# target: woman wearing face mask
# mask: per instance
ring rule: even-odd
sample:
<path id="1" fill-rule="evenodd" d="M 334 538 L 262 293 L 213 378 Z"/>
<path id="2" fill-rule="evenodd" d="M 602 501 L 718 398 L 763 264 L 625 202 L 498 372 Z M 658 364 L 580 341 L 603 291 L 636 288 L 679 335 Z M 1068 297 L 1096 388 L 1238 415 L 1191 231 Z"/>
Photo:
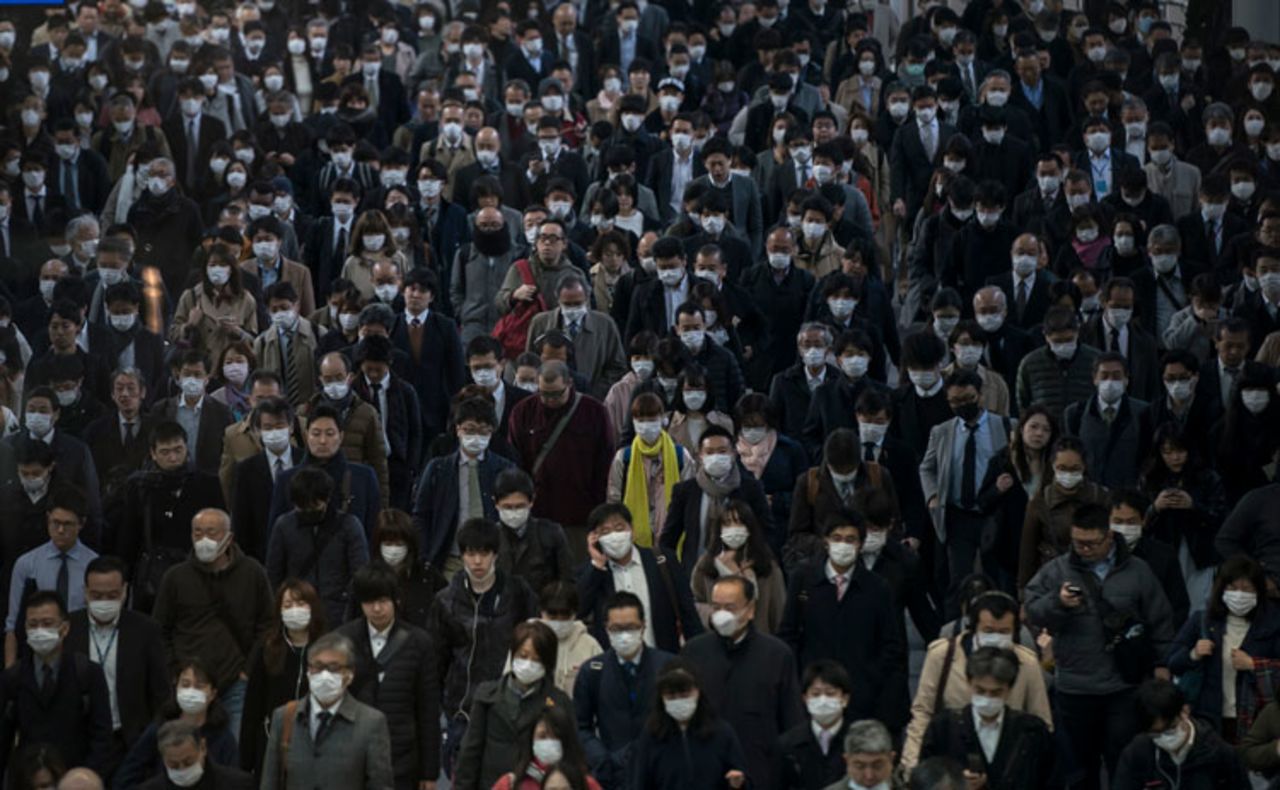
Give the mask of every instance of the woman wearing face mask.
<path id="1" fill-rule="evenodd" d="M 851 117 L 860 114 L 873 118 L 880 113 L 883 82 L 881 75 L 884 70 L 882 57 L 877 46 L 869 40 L 860 41 L 855 51 L 836 61 L 833 71 L 837 84 L 834 101 L 848 111 Z"/>
<path id="2" fill-rule="evenodd" d="M 1128 213 L 1117 214 L 1112 227 L 1111 244 L 1102 250 L 1097 261 L 1097 270 L 1109 273 L 1109 277 L 1131 277 L 1148 265 L 1145 253 L 1146 232 L 1140 220 L 1136 215 Z"/>
<path id="3" fill-rule="evenodd" d="M 809 468 L 809 458 L 800 443 L 779 431 L 769 399 L 761 393 L 750 393 L 740 398 L 735 409 L 735 421 L 738 427 L 736 449 L 743 464 L 760 482 L 769 501 L 775 524 L 786 524 L 789 518 L 795 480 Z"/>
<path id="4" fill-rule="evenodd" d="M 607 501 L 625 503 L 632 514 L 635 542 L 644 548 L 656 545 L 660 529 L 665 522 L 672 490 L 678 482 L 693 478 L 698 464 L 686 446 L 677 442 L 664 427 L 665 413 L 662 399 L 651 390 L 636 394 L 632 402 L 630 416 L 634 439 L 616 452 L 611 465 L 608 480 Z"/>
<path id="5" fill-rule="evenodd" d="M 987 343 L 987 335 L 975 321 L 967 319 L 960 321 L 953 326 L 947 342 L 951 351 L 951 363 L 942 370 L 944 380 L 957 370 L 972 370 L 978 373 L 982 380 L 982 388 L 979 395 L 979 404 L 983 409 L 996 415 L 1007 416 L 1011 407 L 1008 387 L 1001 375 L 982 363 Z M 935 330 L 937 327 L 937 318 L 935 313 Z"/>
<path id="6" fill-rule="evenodd" d="M 699 680 L 692 665 L 681 659 L 675 659 L 664 667 L 657 679 L 656 698 L 644 730 L 636 742 L 632 759 L 632 790 L 681 790 L 718 787 L 740 788 L 745 786 L 747 761 L 738 737 L 727 723 L 717 717 L 709 701 L 705 700 Z"/>
<path id="7" fill-rule="evenodd" d="M 694 281 L 689 292 L 690 300 L 700 305 L 703 309 L 707 338 L 721 347 L 727 349 L 738 359 L 742 359 L 742 344 L 731 308 L 714 282 L 699 279 Z"/>
<path id="8" fill-rule="evenodd" d="M 585 755 L 578 738 L 576 724 L 572 711 L 548 705 L 541 713 L 529 738 L 521 744 L 515 764 L 515 770 L 502 776 L 493 786 L 493 790 L 538 790 L 546 786 L 543 782 L 552 772 L 566 768 L 581 776 L 588 790 L 600 790 L 600 785 L 589 773 Z"/>
<path id="9" fill-rule="evenodd" d="M 716 425 L 728 431 L 733 432 L 733 420 L 726 414 L 718 410 L 713 398 L 713 392 L 703 368 L 691 362 L 685 368 L 679 379 L 676 399 L 673 405 L 667 432 L 676 443 L 688 448 L 697 447 L 700 437 L 709 425 Z"/>
<path id="10" fill-rule="evenodd" d="M 391 233 L 391 227 L 383 213 L 375 209 L 363 213 L 355 223 L 351 236 L 350 254 L 345 260 L 340 276 L 350 281 L 363 299 L 371 301 L 374 297 L 373 266 L 379 262 L 390 262 L 402 273 L 408 271 L 408 259 L 397 247 Z"/>
<path id="11" fill-rule="evenodd" d="M 613 310 L 614 289 L 621 278 L 633 270 L 630 263 L 633 241 L 617 229 L 599 235 L 586 256 L 591 263 L 590 276 L 595 307 L 599 311 L 609 313 Z"/>
<path id="12" fill-rule="evenodd" d="M 1070 546 L 1070 527 L 1076 509 L 1085 504 L 1106 505 L 1108 493 L 1102 486 L 1085 479 L 1086 473 L 1084 447 L 1075 437 L 1064 436 L 1056 441 L 1049 456 L 1049 468 L 1041 488 L 1030 497 L 1022 529 L 1017 589 L 1023 589 L 1041 565 L 1066 552 Z"/>
<path id="13" fill-rule="evenodd" d="M 572 697 L 579 670 L 586 661 L 604 652 L 598 641 L 589 634 L 587 626 L 578 618 L 580 600 L 576 587 L 568 581 L 556 580 L 544 586 L 539 594 L 540 620 L 555 633 L 557 640 L 556 670 L 554 674 L 555 686 L 568 696 Z M 511 670 L 510 657 L 505 672 Z"/>
<path id="14" fill-rule="evenodd" d="M 692 571 L 691 584 L 695 601 L 705 626 L 709 629 L 711 590 L 720 577 L 739 575 L 749 579 L 756 585 L 755 616 L 753 621 L 758 632 L 774 635 L 780 626 L 786 602 L 786 589 L 781 568 L 769 547 L 760 522 L 746 503 L 739 499 L 729 499 L 712 529 L 707 550 L 699 559 Z"/>
<path id="15" fill-rule="evenodd" d="M 1211 722 L 1229 743 L 1236 744 L 1244 736 L 1265 699 L 1258 698 L 1254 691 L 1256 674 L 1274 670 L 1280 661 L 1280 609 L 1266 595 L 1267 581 L 1263 568 L 1252 558 L 1242 555 L 1225 560 L 1218 569 L 1212 588 L 1200 611 L 1196 611 L 1183 625 L 1169 650 L 1166 662 L 1172 674 L 1183 676 L 1199 672 L 1201 685 L 1198 697 L 1191 701 L 1193 717 Z"/>
<path id="16" fill-rule="evenodd" d="M 214 152 L 210 161 L 211 167 L 219 166 L 224 169 L 209 182 L 221 185 L 221 190 L 202 201 L 202 214 L 206 226 L 215 225 L 223 208 L 234 201 L 248 202 L 249 167 L 242 162 L 233 158 L 229 151 L 223 152 Z"/>
<path id="17" fill-rule="evenodd" d="M 273 711 L 281 705 L 305 695 L 307 691 L 305 653 L 308 644 L 328 631 L 323 603 L 312 584 L 296 579 L 287 579 L 278 586 L 272 625 L 250 651 L 246 664 L 248 679 L 239 741 L 240 767 L 256 774 L 261 768 L 267 741 L 266 726 Z"/>
<path id="18" fill-rule="evenodd" d="M 1280 404 L 1271 371 L 1260 363 L 1245 362 L 1225 414 L 1210 431 L 1210 445 L 1213 455 L 1213 466 L 1218 470 L 1224 484 L 1228 507 L 1233 507 L 1245 493 L 1268 482 L 1262 470 L 1274 457 L 1280 445 Z"/>
<path id="19" fill-rule="evenodd" d="M 249 396 L 251 372 L 256 369 L 256 359 L 248 343 L 240 340 L 226 346 L 216 366 L 222 386 L 210 393 L 210 397 L 226 405 L 232 414 L 233 420 L 240 421 L 250 410 Z"/>
<path id="20" fill-rule="evenodd" d="M 1092 272 L 1098 281 L 1102 282 L 1108 274 L 1102 268 L 1106 251 L 1112 247 L 1111 238 L 1099 209 L 1092 205 L 1086 205 L 1072 213 L 1071 221 L 1072 231 L 1070 242 L 1060 246 L 1053 263 L 1053 271 L 1057 276 L 1066 279 L 1079 269 Z"/>
<path id="21" fill-rule="evenodd" d="M 398 202 L 387 208 L 385 214 L 390 230 L 389 244 L 410 263 L 410 268 L 426 268 L 432 259 L 429 239 L 421 235 L 416 215 L 409 206 L 408 191 L 402 187 L 395 187 L 388 191 L 387 200 L 391 199 L 394 194 L 403 192 L 406 198 L 402 203 Z"/>
<path id="22" fill-rule="evenodd" d="M 328 473 L 314 466 L 305 466 L 289 479 L 289 499 L 293 509 L 280 516 L 272 528 L 264 565 L 269 579 L 277 586 L 286 578 L 298 577 L 310 582 L 324 601 L 326 620 L 333 623 L 342 623 L 348 606 L 350 577 L 369 560 L 363 527 L 358 518 L 347 512 L 336 512 L 338 497 L 333 480 Z"/>
<path id="23" fill-rule="evenodd" d="M 359 339 L 359 316 L 365 304 L 357 292 L 351 290 L 337 307 L 336 325 L 328 329 L 321 338 L 316 351 L 317 357 L 355 345 Z M 312 322 L 313 330 L 317 325 Z"/>
<path id="24" fill-rule="evenodd" d="M 988 463 L 986 475 L 979 487 L 978 503 L 983 513 L 995 520 L 996 536 L 990 555 L 997 567 L 988 569 L 988 574 L 997 579 L 999 588 L 1011 593 L 1016 591 L 1015 585 L 1020 559 L 1020 544 L 1030 499 L 1037 495 L 1048 472 L 1049 450 L 1057 437 L 1056 422 L 1044 405 L 1034 404 L 1023 412 L 1007 446 L 995 454 Z"/>
<path id="25" fill-rule="evenodd" d="M 209 760 L 219 765 L 235 768 L 241 765 L 235 733 L 230 732 L 228 715 L 217 699 L 217 688 L 204 664 L 197 658 L 187 658 L 179 662 L 174 680 L 175 692 L 161 704 L 158 717 L 140 736 L 130 749 L 114 778 L 112 786 L 118 788 L 133 788 L 165 770 L 157 748 L 157 733 L 161 723 L 180 718 L 199 728 L 205 739 Z"/>
<path id="26" fill-rule="evenodd" d="M 657 392 L 656 369 L 656 360 L 658 340 L 654 333 L 645 329 L 631 338 L 627 345 L 630 370 L 619 379 L 610 389 L 603 402 L 614 426 L 625 426 L 630 416 L 630 405 L 637 390 L 643 385 L 649 391 Z M 665 407 L 665 395 L 658 393 Z"/>
<path id="27" fill-rule="evenodd" d="M 1199 458 L 1183 428 L 1177 422 L 1169 422 L 1157 428 L 1151 443 L 1152 451 L 1141 479 L 1141 488 L 1154 502 L 1146 527 L 1148 534 L 1176 550 L 1190 599 L 1197 604 L 1205 598 L 1213 579 L 1214 570 L 1220 559 L 1212 542 L 1226 515 L 1223 484 L 1217 473 Z"/>
<path id="28" fill-rule="evenodd" d="M 703 98 L 700 109 L 708 115 L 715 126 L 718 134 L 724 135 L 728 133 L 735 117 L 748 105 L 750 98 L 747 93 L 738 87 L 736 75 L 731 63 L 717 60 L 712 83 L 715 89 L 709 89 Z"/>
<path id="29" fill-rule="evenodd" d="M 490 787 L 507 773 L 511 765 L 511 756 L 531 741 L 537 722 L 530 714 L 550 706 L 572 711 L 572 701 L 554 683 L 558 646 L 556 635 L 550 627 L 540 621 L 527 621 L 516 624 L 512 633 L 510 670 L 498 679 L 481 683 L 475 690 L 467 728 L 458 751 L 453 784 L 459 790 L 479 790 Z"/>
<path id="30" fill-rule="evenodd" d="M 430 610 L 436 593 L 447 584 L 439 571 L 421 559 L 419 553 L 419 534 L 407 512 L 394 509 L 380 510 L 378 521 L 371 540 L 371 562 L 383 562 L 395 571 L 399 580 L 401 593 L 397 612 L 404 620 L 420 627 L 426 627 Z"/>
<path id="31" fill-rule="evenodd" d="M 209 251 L 199 283 L 184 291 L 178 301 L 171 326 L 169 339 L 174 342 L 185 342 L 205 352 L 209 359 L 221 359 L 226 348 L 235 342 L 252 343 L 258 331 L 257 305 L 255 299 L 242 285 L 240 269 L 234 253 L 224 244 L 216 242 Z"/>

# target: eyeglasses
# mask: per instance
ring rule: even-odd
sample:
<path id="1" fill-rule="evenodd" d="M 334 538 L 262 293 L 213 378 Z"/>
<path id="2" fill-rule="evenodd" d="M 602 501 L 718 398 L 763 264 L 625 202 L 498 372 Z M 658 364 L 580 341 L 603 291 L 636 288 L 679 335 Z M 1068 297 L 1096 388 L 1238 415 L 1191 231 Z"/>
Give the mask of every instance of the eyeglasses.
<path id="1" fill-rule="evenodd" d="M 1107 542 L 1108 538 L 1104 537 L 1099 539 L 1089 541 L 1071 540 L 1071 544 L 1076 550 L 1085 551 L 1091 551 L 1100 548 Z"/>
<path id="2" fill-rule="evenodd" d="M 561 243 L 565 240 L 563 236 L 551 234 L 542 234 L 544 235 L 539 235 L 537 240 L 540 242 L 545 241 L 551 243 Z"/>

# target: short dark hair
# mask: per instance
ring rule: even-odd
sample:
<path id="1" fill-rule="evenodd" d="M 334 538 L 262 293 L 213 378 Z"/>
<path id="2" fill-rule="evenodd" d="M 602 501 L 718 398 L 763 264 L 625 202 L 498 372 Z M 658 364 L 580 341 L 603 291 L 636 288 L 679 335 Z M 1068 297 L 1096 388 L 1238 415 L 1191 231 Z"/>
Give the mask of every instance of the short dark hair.
<path id="1" fill-rule="evenodd" d="M 544 586 L 539 593 L 539 607 L 541 611 L 556 614 L 567 612 L 576 617 L 579 607 L 580 600 L 575 586 L 563 580 L 553 580 Z"/>
<path id="2" fill-rule="evenodd" d="M 1157 720 L 1165 722 L 1166 726 L 1178 718 L 1181 714 L 1187 701 L 1184 693 L 1174 682 L 1152 678 L 1146 681 L 1138 688 L 1135 703 L 1144 728 L 1150 728 Z"/>
<path id="3" fill-rule="evenodd" d="M 1075 510 L 1071 519 L 1071 527 L 1093 532 L 1105 532 L 1109 530 L 1109 509 L 1102 505 L 1093 503 L 1079 505 Z"/>
<path id="4" fill-rule="evenodd" d="M 607 502 L 596 506 L 590 512 L 587 518 L 587 526 L 589 530 L 595 530 L 606 520 L 615 516 L 619 517 L 626 521 L 629 525 L 633 525 L 633 517 L 627 506 L 619 502 Z"/>
<path id="5" fill-rule="evenodd" d="M 352 579 L 352 596 L 356 603 L 360 604 L 387 598 L 399 605 L 400 593 L 400 583 L 394 571 L 390 567 L 380 563 L 369 563 L 357 570 Z"/>
<path id="6" fill-rule="evenodd" d="M 493 496 L 494 501 L 500 500 L 512 494 L 523 494 L 532 501 L 535 496 L 536 490 L 532 477 L 521 468 L 513 466 L 502 471 L 495 480 Z"/>
<path id="7" fill-rule="evenodd" d="M 806 691 L 814 682 L 821 681 L 835 687 L 846 694 L 851 696 L 853 692 L 853 685 L 849 674 L 843 665 L 833 659 L 820 659 L 811 663 L 805 668 L 802 676 L 801 691 Z"/>
<path id="8" fill-rule="evenodd" d="M 1006 686 L 1012 686 L 1017 677 L 1019 666 L 1018 658 L 1011 650 L 995 647 L 981 647 L 970 654 L 966 667 L 966 678 L 971 681 L 978 678 L 989 677 Z"/>
<path id="9" fill-rule="evenodd" d="M 180 424 L 173 420 L 165 420 L 153 426 L 150 436 L 149 448 L 153 450 L 161 443 L 181 439 L 185 444 L 187 441 L 187 435 L 185 430 Z"/>
<path id="10" fill-rule="evenodd" d="M 304 465 L 293 475 L 289 482 L 289 498 L 292 505 L 299 509 L 313 505 L 319 502 L 328 502 L 332 495 L 334 487 L 333 481 L 327 472 L 316 466 Z"/>
<path id="11" fill-rule="evenodd" d="M 456 540 L 460 553 L 464 553 L 469 550 L 498 553 L 500 545 L 500 532 L 497 525 L 483 518 L 470 518 L 458 530 Z"/>
<path id="12" fill-rule="evenodd" d="M 110 555 L 101 555 L 91 560 L 87 565 L 85 571 L 85 580 L 92 574 L 102 574 L 119 573 L 123 580 L 127 582 L 129 578 L 128 569 L 124 562 L 118 557 Z"/>
<path id="13" fill-rule="evenodd" d="M 37 590 L 29 595 L 23 607 L 23 620 L 35 608 L 51 604 L 55 605 L 58 611 L 60 619 L 66 621 L 68 614 L 66 604 L 58 593 L 52 590 Z"/>
<path id="14" fill-rule="evenodd" d="M 633 593 L 625 591 L 616 591 L 604 600 L 603 611 L 606 619 L 609 612 L 617 609 L 634 608 L 638 611 L 641 621 L 645 620 L 645 607 L 643 602 L 638 596 Z"/>

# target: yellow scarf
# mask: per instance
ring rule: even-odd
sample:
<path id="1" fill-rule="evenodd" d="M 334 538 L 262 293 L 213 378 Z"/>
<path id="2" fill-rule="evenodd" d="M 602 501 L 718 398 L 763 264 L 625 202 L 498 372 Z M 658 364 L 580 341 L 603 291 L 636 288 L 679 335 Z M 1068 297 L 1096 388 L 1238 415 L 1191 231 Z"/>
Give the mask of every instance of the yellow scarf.
<path id="1" fill-rule="evenodd" d="M 632 513 L 634 544 L 643 547 L 652 547 L 655 542 L 655 528 L 650 523 L 650 505 L 647 487 L 647 476 L 642 458 L 651 458 L 660 455 L 663 473 L 663 502 L 669 504 L 673 489 L 679 478 L 678 462 L 675 443 L 664 429 L 656 445 L 647 446 L 639 436 L 635 437 L 631 445 L 631 458 L 624 487 L 623 502 Z"/>

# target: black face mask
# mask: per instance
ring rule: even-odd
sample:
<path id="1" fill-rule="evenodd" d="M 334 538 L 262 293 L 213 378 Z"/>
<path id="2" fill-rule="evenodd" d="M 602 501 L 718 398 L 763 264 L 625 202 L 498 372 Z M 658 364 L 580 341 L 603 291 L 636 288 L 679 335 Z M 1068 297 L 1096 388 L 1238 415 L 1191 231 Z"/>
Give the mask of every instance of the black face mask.
<path id="1" fill-rule="evenodd" d="M 953 407 L 953 413 L 964 422 L 971 423 L 979 416 L 981 409 L 977 401 Z"/>
<path id="2" fill-rule="evenodd" d="M 511 246 L 511 236 L 505 227 L 492 231 L 480 230 L 477 226 L 473 231 L 473 238 L 476 249 L 486 256 L 499 256 L 508 252 Z"/>

